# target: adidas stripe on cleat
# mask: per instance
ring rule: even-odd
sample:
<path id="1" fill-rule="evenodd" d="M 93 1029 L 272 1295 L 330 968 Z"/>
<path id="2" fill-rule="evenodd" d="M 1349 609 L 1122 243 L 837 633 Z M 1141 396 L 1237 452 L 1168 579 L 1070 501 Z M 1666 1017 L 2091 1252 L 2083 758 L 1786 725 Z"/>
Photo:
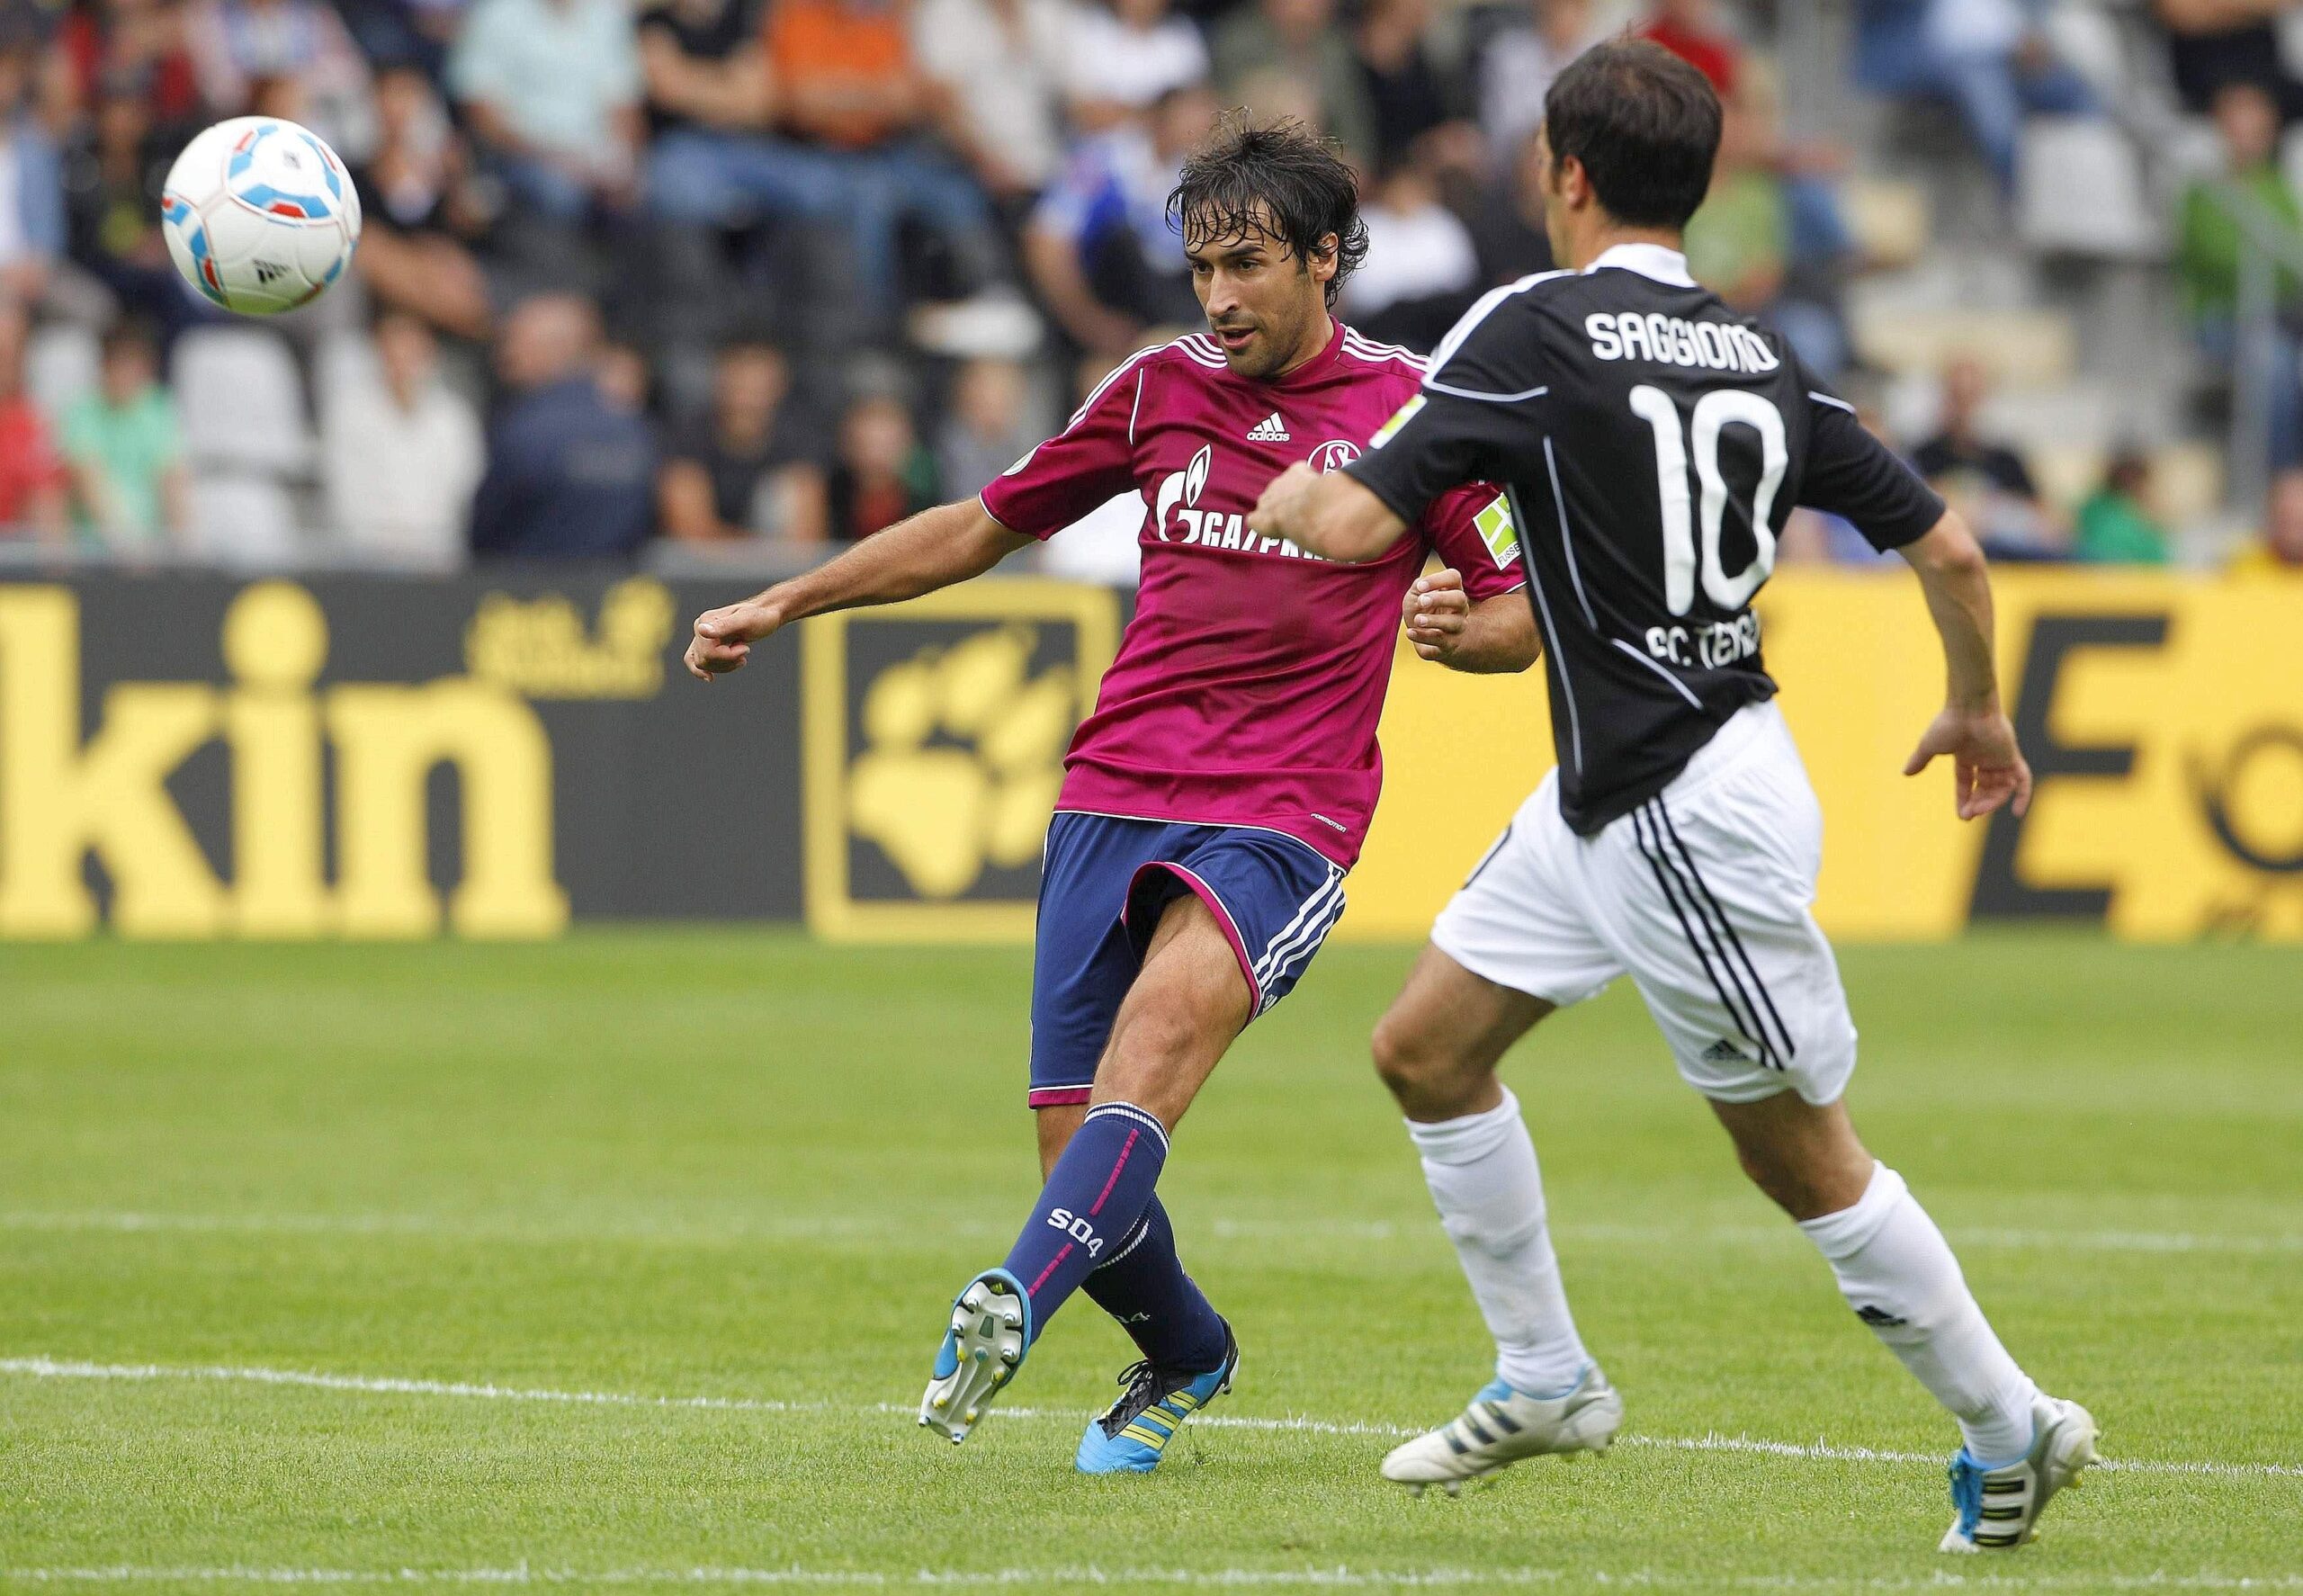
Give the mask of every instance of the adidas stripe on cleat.
<path id="1" fill-rule="evenodd" d="M 1146 1360 L 1130 1367 L 1119 1378 L 1125 1391 L 1107 1412 L 1089 1423 L 1077 1449 L 1074 1466 L 1082 1474 L 1149 1473 L 1160 1465 L 1168 1444 L 1192 1414 L 1231 1390 L 1241 1360 L 1238 1346 L 1227 1322 L 1223 1361 L 1215 1370 L 1200 1372 L 1157 1367 Z"/>
<path id="2" fill-rule="evenodd" d="M 1010 1381 L 1027 1353 L 1032 1339 L 1030 1299 L 1020 1282 L 1005 1269 L 994 1269 L 969 1282 L 956 1299 L 921 1403 L 919 1422 L 958 1444 L 965 1439 L 996 1394 Z"/>
<path id="3" fill-rule="evenodd" d="M 2034 1432 L 2031 1447 L 2022 1458 L 1988 1468 L 1962 1448 L 1949 1468 L 1955 1517 L 1938 1550 L 1957 1555 L 2017 1548 L 2036 1538 L 2039 1517 L 2057 1492 L 2081 1484 L 2085 1468 L 2097 1462 L 2097 1426 L 2090 1412 L 2076 1403 L 2041 1395 L 2033 1405 Z"/>
<path id="4" fill-rule="evenodd" d="M 1450 1496 L 1459 1493 L 1464 1481 L 1490 1475 L 1527 1457 L 1605 1450 L 1622 1426 L 1622 1401 L 1595 1365 L 1587 1365 L 1574 1387 L 1555 1397 L 1537 1397 L 1520 1392 L 1499 1378 L 1482 1389 L 1458 1417 L 1394 1448 L 1383 1461 L 1382 1475 L 1420 1496 L 1429 1485 L 1439 1484 Z"/>

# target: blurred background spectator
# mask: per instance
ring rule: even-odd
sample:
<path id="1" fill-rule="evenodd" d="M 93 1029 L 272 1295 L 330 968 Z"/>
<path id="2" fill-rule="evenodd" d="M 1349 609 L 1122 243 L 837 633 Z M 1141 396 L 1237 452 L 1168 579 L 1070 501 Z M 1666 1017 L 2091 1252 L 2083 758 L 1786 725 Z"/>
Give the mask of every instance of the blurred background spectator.
<path id="1" fill-rule="evenodd" d="M 47 422 L 25 390 L 25 356 L 30 321 L 22 309 L 12 303 L 0 303 L 0 536 L 27 536 L 50 547 L 63 544 L 70 538 L 67 494 L 68 478 Z"/>
<path id="2" fill-rule="evenodd" d="M 2236 575 L 2290 577 L 2303 573 L 2303 470 L 2288 470 L 2273 477 L 2268 497 L 2262 536 L 2244 548 L 2230 567 Z"/>
<path id="3" fill-rule="evenodd" d="M 934 459 L 919 443 L 911 416 L 896 398 L 884 394 L 863 396 L 852 403 L 841 418 L 836 459 L 829 476 L 826 497 L 829 536 L 840 542 L 855 542 L 939 502 Z"/>
<path id="4" fill-rule="evenodd" d="M 692 544 L 776 536 L 800 543 L 820 543 L 826 536 L 825 482 L 813 442 L 789 407 L 790 376 L 784 354 L 768 343 L 740 342 L 723 348 L 715 363 L 712 402 L 708 415 L 677 434 L 668 447 L 659 486 L 665 532 Z"/>
<path id="5" fill-rule="evenodd" d="M 2169 560 L 2168 536 L 2155 516 L 2152 506 L 2151 464 L 2147 455 L 2134 448 L 2122 448 L 2112 455 L 2101 482 L 2081 506 L 2076 516 L 2073 551 L 2079 560 L 2100 563 L 2162 565 Z"/>
<path id="6" fill-rule="evenodd" d="M 1991 376 L 1980 360 L 1964 355 L 1953 361 L 1943 372 L 1938 430 L 1913 452 L 1912 464 L 1946 499 L 1962 511 L 1994 559 L 2023 560 L 2057 559 L 2064 551 L 2066 530 L 2045 502 L 2021 454 L 1990 431 L 1982 414 L 1991 390 Z"/>
<path id="7" fill-rule="evenodd" d="M 461 561 L 467 510 L 486 460 L 480 419 L 472 406 L 442 379 L 435 337 L 424 322 L 407 313 L 391 313 L 380 319 L 374 333 L 374 362 L 358 362 L 342 374 L 323 407 L 323 468 L 334 531 L 343 551 L 392 565 L 451 569 Z"/>
<path id="8" fill-rule="evenodd" d="M 84 535 L 108 551 L 134 557 L 157 555 L 190 535 L 189 477 L 171 398 L 157 381 L 158 354 L 154 336 L 138 322 L 121 322 L 103 336 L 99 382 L 66 411 L 61 428 L 63 454 L 69 467 L 78 527 Z"/>
<path id="9" fill-rule="evenodd" d="M 625 557 L 636 551 L 654 529 L 655 443 L 645 419 L 603 391 L 597 372 L 602 342 L 597 315 L 588 301 L 570 294 L 548 294 L 525 300 L 507 317 L 498 352 L 498 373 L 507 395 L 492 424 L 485 474 L 478 487 L 470 512 L 470 546 L 477 553 L 539 557 Z"/>
<path id="10" fill-rule="evenodd" d="M 1150 109 L 1160 98 L 1178 89 L 1205 83 L 1212 69 L 1206 45 L 1196 25 L 1187 18 L 1170 14 L 1168 0 L 1080 0 L 1070 28 L 1068 88 L 1075 123 L 1086 133 L 1102 132 Z"/>
<path id="11" fill-rule="evenodd" d="M 2289 56 L 2303 40 L 2296 0 L 52 0 L 0 18 L 0 297 L 30 324 L 0 328 L 0 477 L 39 483 L 41 435 L 65 462 L 62 496 L 0 489 L 19 541 L 77 526 L 79 550 L 258 564 L 304 556 L 436 562 L 472 550 L 771 560 L 868 533 L 927 497 L 968 493 L 1029 448 L 1076 396 L 1074 378 L 1201 320 L 1165 202 L 1183 157 L 1223 109 L 1306 119 L 1361 166 L 1372 249 L 1341 309 L 1375 339 L 1428 349 L 1474 294 L 1551 267 L 1534 134 L 1551 79 L 1584 48 L 1628 29 L 1698 65 L 1728 108 L 1721 160 L 1689 241 L 1695 273 L 1789 339 L 1810 368 L 1975 508 L 2003 554 L 2219 565 L 2256 531 L 2280 470 L 2303 462 L 2303 94 Z M 155 211 L 173 157 L 204 122 L 252 111 L 311 121 L 354 166 L 367 226 L 352 277 L 311 309 L 264 322 L 227 319 L 175 278 Z M 1842 525 L 1805 517 L 1785 534 L 1783 558 L 1872 559 Z M 1123 502 L 1090 521 L 1121 530 L 1079 569 L 1133 569 Z M 139 327 L 108 363 L 101 340 L 123 319 Z"/>

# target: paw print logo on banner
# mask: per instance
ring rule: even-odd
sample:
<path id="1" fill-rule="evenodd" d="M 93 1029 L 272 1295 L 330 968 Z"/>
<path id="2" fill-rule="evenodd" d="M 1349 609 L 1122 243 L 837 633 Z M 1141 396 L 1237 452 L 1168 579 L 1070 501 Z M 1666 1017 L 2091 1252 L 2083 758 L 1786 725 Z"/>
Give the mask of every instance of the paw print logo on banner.
<path id="1" fill-rule="evenodd" d="M 976 885 L 989 865 L 1010 869 L 1028 865 L 1037 854 L 1062 779 L 1062 758 L 1075 722 L 1079 695 L 1074 668 L 1062 665 L 1031 673 L 1038 632 L 1021 625 L 981 632 L 948 648 L 927 648 L 877 676 L 865 692 L 861 714 L 865 740 L 848 772 L 848 821 L 854 834 L 877 844 L 922 899 L 947 901 Z"/>
<path id="2" fill-rule="evenodd" d="M 1028 940 L 1033 931 L 1044 832 L 1062 783 L 1062 757 L 1116 650 L 1122 602 L 1111 589 L 1035 578 L 993 578 L 892 606 L 821 615 L 802 628 L 802 793 L 805 898 L 810 928 L 819 936 L 843 941 Z"/>

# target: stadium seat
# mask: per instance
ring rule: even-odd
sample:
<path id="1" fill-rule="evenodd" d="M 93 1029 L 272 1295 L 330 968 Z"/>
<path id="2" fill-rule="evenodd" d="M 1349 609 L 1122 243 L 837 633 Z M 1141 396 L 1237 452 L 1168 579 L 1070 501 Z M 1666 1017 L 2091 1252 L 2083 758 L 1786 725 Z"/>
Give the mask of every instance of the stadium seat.
<path id="1" fill-rule="evenodd" d="M 294 560 L 300 548 L 294 502 L 287 488 L 270 475 L 211 471 L 196 473 L 191 482 L 193 554 L 229 567 L 245 569 L 274 567 Z"/>
<path id="2" fill-rule="evenodd" d="M 1852 307 L 1851 329 L 1856 348 L 1864 360 L 1893 374 L 1938 372 L 1954 354 L 1971 354 L 1990 367 L 1998 381 L 2011 387 L 2047 387 L 2066 380 L 2074 369 L 2077 337 L 2067 316 L 2050 310 L 1902 308 L 1858 300 Z"/>
<path id="3" fill-rule="evenodd" d="M 1881 269 L 1896 269 L 1910 265 L 1924 256 L 1930 242 L 1931 217 L 1925 190 L 1916 183 L 1895 179 L 1856 177 L 1845 183 L 1841 200 L 1850 230 L 1867 264 Z"/>
<path id="4" fill-rule="evenodd" d="M 381 381 L 381 364 L 373 339 L 363 331 L 347 329 L 328 334 L 318 344 L 313 364 L 313 393 L 317 413 L 323 421 L 345 395 L 368 392 Z"/>
<path id="5" fill-rule="evenodd" d="M 40 327 L 31 338 L 26 354 L 26 390 L 39 409 L 51 419 L 60 417 L 76 400 L 96 387 L 100 377 L 101 352 L 98 335 L 85 325 L 60 323 Z"/>
<path id="6" fill-rule="evenodd" d="M 2127 135 L 2110 121 L 2094 118 L 2037 117 L 2026 123 L 2018 171 L 2017 224 L 2022 242 L 2034 250 L 2115 259 L 2149 259 L 2165 252 L 2164 230 L 2160 211 L 2148 195 L 2142 162 Z"/>
<path id="7" fill-rule="evenodd" d="M 245 327 L 202 327 L 185 333 L 175 345 L 173 375 L 186 452 L 196 471 L 204 467 L 293 477 L 309 471 L 315 454 L 300 374 L 288 347 L 270 333 Z"/>

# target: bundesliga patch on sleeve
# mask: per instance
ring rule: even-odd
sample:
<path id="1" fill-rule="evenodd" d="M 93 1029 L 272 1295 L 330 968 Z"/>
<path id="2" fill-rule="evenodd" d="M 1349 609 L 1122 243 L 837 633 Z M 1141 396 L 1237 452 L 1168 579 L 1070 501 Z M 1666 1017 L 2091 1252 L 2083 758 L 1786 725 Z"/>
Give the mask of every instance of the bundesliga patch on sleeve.
<path id="1" fill-rule="evenodd" d="M 1517 567 L 1519 558 L 1519 550 L 1515 524 L 1506 495 L 1500 493 L 1474 518 L 1474 524 L 1497 566 L 1508 569 Z M 1412 404 L 1422 403 L 1420 397 Z"/>
<path id="2" fill-rule="evenodd" d="M 1371 449 L 1381 447 L 1401 430 L 1426 404 L 1426 397 L 1419 393 L 1391 417 L 1371 438 L 1369 445 Z"/>

